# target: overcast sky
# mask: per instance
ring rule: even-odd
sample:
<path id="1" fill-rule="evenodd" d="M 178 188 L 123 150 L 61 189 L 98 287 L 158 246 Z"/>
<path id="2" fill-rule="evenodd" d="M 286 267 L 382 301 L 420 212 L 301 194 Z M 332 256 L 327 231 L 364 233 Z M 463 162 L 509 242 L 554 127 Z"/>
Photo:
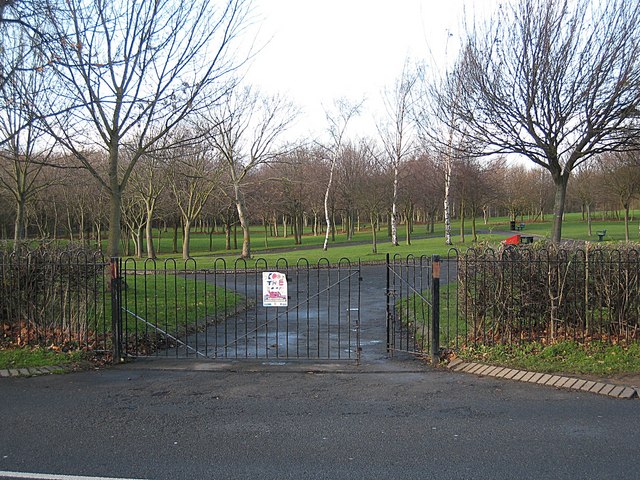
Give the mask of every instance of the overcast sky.
<path id="1" fill-rule="evenodd" d="M 380 95 L 385 87 L 391 87 L 399 76 L 406 59 L 426 61 L 431 68 L 443 68 L 447 61 L 452 61 L 459 42 L 463 15 L 478 15 L 494 8 L 497 0 L 320 0 L 253 0 L 256 28 L 259 28 L 258 43 L 265 45 L 250 66 L 247 81 L 260 87 L 263 92 L 285 94 L 303 109 L 303 114 L 290 133 L 290 137 L 317 136 L 326 132 L 325 110 L 332 110 L 335 99 L 343 97 L 355 101 L 365 98 L 365 108 L 358 123 L 354 123 L 350 136 L 376 135 L 373 118 L 382 116 Z"/>

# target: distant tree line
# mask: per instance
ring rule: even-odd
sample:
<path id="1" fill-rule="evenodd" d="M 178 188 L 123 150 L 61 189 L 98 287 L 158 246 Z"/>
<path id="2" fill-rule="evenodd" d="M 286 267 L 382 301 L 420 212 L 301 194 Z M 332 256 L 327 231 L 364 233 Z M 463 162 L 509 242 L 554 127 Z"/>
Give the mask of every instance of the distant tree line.
<path id="1" fill-rule="evenodd" d="M 638 149 L 640 110 L 640 3 L 621 0 L 525 0 L 505 3 L 484 23 L 470 23 L 454 63 L 442 72 L 406 63 L 395 84 L 383 94 L 387 114 L 378 120 L 377 136 L 364 138 L 352 130 L 352 119 L 361 112 L 361 103 L 338 99 L 327 113 L 327 138 L 284 143 L 283 134 L 298 117 L 296 106 L 280 95 L 266 95 L 241 81 L 253 52 L 240 48 L 253 20 L 249 0 L 126 1 L 122 0 L 16 0 L 0 3 L 0 235 L 16 246 L 26 238 L 67 238 L 73 241 L 107 243 L 106 254 L 155 257 L 158 232 L 172 231 L 175 249 L 188 259 L 192 229 L 225 232 L 228 249 L 235 248 L 238 230 L 242 237 L 241 256 L 251 257 L 251 225 L 263 224 L 266 236 L 291 235 L 300 244 L 305 228 L 325 237 L 325 247 L 338 229 L 350 237 L 365 224 L 370 228 L 374 252 L 381 231 L 395 244 L 409 242 L 417 225 L 432 232 L 435 222 L 445 222 L 445 243 L 451 243 L 452 218 L 460 220 L 462 241 L 470 224 L 472 240 L 492 215 L 534 219 L 553 215 L 552 242 L 561 241 L 564 212 L 582 210 L 589 233 L 593 211 L 622 211 L 629 240 L 632 208 L 640 189 Z"/>

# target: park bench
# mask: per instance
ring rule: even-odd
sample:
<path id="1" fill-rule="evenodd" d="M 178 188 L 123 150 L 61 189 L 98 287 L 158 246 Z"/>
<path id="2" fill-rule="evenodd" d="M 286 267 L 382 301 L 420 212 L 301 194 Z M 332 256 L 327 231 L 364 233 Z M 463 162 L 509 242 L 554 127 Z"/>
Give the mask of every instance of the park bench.
<path id="1" fill-rule="evenodd" d="M 606 234 L 606 230 L 600 230 L 602 231 L 597 231 L 596 233 L 598 237 L 598 241 L 600 242 L 603 241 L 604 238 Z"/>
<path id="2" fill-rule="evenodd" d="M 521 231 L 525 229 L 526 224 L 524 223 L 519 223 L 521 224 L 515 226 L 516 230 Z"/>

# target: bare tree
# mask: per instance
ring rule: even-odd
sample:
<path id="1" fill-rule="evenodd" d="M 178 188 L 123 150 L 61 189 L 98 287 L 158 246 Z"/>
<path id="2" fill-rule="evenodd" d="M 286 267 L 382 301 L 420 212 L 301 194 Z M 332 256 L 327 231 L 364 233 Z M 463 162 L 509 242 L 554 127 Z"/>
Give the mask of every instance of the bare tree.
<path id="1" fill-rule="evenodd" d="M 398 214 L 397 210 L 399 177 L 400 164 L 411 152 L 413 148 L 413 142 L 411 136 L 411 124 L 408 117 L 413 107 L 412 103 L 414 99 L 412 91 L 418 79 L 418 74 L 409 70 L 409 65 L 405 62 L 400 78 L 396 82 L 394 88 L 383 95 L 387 117 L 386 122 L 378 125 L 378 131 L 383 142 L 386 154 L 390 161 L 393 174 L 393 186 L 391 220 L 392 245 L 398 246 L 397 221 Z"/>
<path id="2" fill-rule="evenodd" d="M 156 251 L 153 241 L 153 223 L 158 202 L 166 187 L 166 172 L 171 150 L 162 150 L 155 153 L 150 153 L 142 156 L 139 161 L 140 165 L 137 169 L 133 171 L 131 177 L 132 191 L 131 195 L 144 205 L 145 209 L 145 218 L 144 223 L 147 258 L 153 259 L 156 258 Z"/>
<path id="3" fill-rule="evenodd" d="M 190 257 L 190 237 L 193 224 L 201 213 L 210 195 L 219 185 L 219 180 L 221 172 L 221 167 L 217 159 L 213 158 L 211 152 L 205 149 L 200 145 L 185 145 L 175 149 L 168 171 L 169 182 L 173 196 L 182 216 L 183 235 L 182 256 L 185 261 Z"/>
<path id="4" fill-rule="evenodd" d="M 231 184 L 233 196 L 243 234 L 242 258 L 251 258 L 250 226 L 245 199 L 245 190 L 247 186 L 248 174 L 258 167 L 273 161 L 286 152 L 288 148 L 277 143 L 281 136 L 296 118 L 297 110 L 292 104 L 280 96 L 264 97 L 250 87 L 246 87 L 239 92 L 231 91 L 217 110 L 213 112 L 209 124 L 204 126 L 207 131 L 206 138 L 219 153 L 222 161 L 226 166 Z"/>
<path id="5" fill-rule="evenodd" d="M 43 136 L 40 128 L 38 116 L 38 107 L 50 93 L 50 75 L 41 68 L 42 60 L 32 47 L 32 32 L 23 25 L 24 21 L 18 21 L 17 28 L 9 29 L 0 26 L 0 30 L 5 30 L 0 51 L 0 71 L 9 68 L 10 72 L 0 72 L 0 188 L 4 187 L 11 195 L 15 204 L 14 239 L 14 248 L 17 248 L 24 235 L 26 203 L 48 185 L 41 175 L 52 154 L 54 145 L 50 138 Z"/>
<path id="6" fill-rule="evenodd" d="M 459 133 L 466 136 L 465 150 L 473 155 L 504 154 L 522 155 L 550 172 L 555 186 L 553 241 L 560 242 L 568 179 L 572 171 L 598 153 L 628 149 L 637 142 L 640 95 L 640 3 L 621 0 L 594 2 L 590 0 L 523 0 L 502 5 L 486 27 L 471 28 L 461 53 L 461 59 L 446 86 L 439 92 L 438 103 L 442 105 L 440 120 Z M 455 112 L 454 122 L 449 112 Z"/>
<path id="7" fill-rule="evenodd" d="M 344 138 L 348 124 L 352 118 L 358 114 L 363 102 L 354 104 L 344 99 L 338 99 L 335 103 L 335 112 L 325 112 L 327 121 L 329 122 L 328 131 L 330 138 L 330 144 L 324 149 L 328 153 L 330 165 L 328 182 L 324 197 L 324 207 L 326 227 L 325 238 L 323 245 L 323 249 L 325 252 L 328 248 L 329 237 L 331 232 L 331 219 L 329 209 L 329 198 L 332 185 L 335 168 L 339 157 L 343 148 Z"/>
<path id="8" fill-rule="evenodd" d="M 133 170 L 141 157 L 153 150 L 154 146 L 188 116 L 220 98 L 230 88 L 225 82 L 242 62 L 242 57 L 231 49 L 247 21 L 248 2 L 244 0 L 180 0 L 137 1 L 121 0 L 69 0 L 60 6 L 55 19 L 56 37 L 62 47 L 54 65 L 61 85 L 59 95 L 46 111 L 49 132 L 62 145 L 72 152 L 80 163 L 91 172 L 110 196 L 109 236 L 108 255 L 117 256 L 119 252 L 122 195 Z M 82 153 L 93 144 L 107 153 L 110 166 L 105 174 L 97 170 L 89 158 Z M 126 167 L 121 169 L 120 154 L 123 144 L 128 144 L 130 151 Z"/>
<path id="9" fill-rule="evenodd" d="M 601 156 L 598 163 L 602 176 L 601 178 L 605 187 L 612 196 L 618 200 L 624 211 L 625 239 L 628 243 L 630 239 L 630 229 L 629 231 L 631 201 L 640 194 L 640 168 L 638 168 L 638 152 L 613 152 Z"/>
<path id="10" fill-rule="evenodd" d="M 379 219 L 382 212 L 387 209 L 390 198 L 388 184 L 388 175 L 384 163 L 380 161 L 381 155 L 376 155 L 375 148 L 372 142 L 363 141 L 353 150 L 354 160 L 359 166 L 360 175 L 354 178 L 352 187 L 354 191 L 354 197 L 357 203 L 358 208 L 368 215 L 371 226 L 372 253 L 376 255 L 378 243 L 377 236 Z"/>
<path id="11" fill-rule="evenodd" d="M 51 34 L 51 16 L 55 10 L 55 0 L 0 0 L 0 38 L 2 38 L 2 48 L 0 52 L 0 88 L 4 87 L 4 83 L 12 80 L 14 75 L 31 71 L 35 69 L 42 71 L 45 66 L 51 62 L 53 50 L 58 46 Z M 8 138 L 0 138 L 1 146 Z"/>
<path id="12" fill-rule="evenodd" d="M 587 226 L 587 233 L 590 238 L 593 234 L 592 229 L 592 221 L 591 208 L 595 203 L 600 190 L 599 186 L 601 182 L 600 173 L 597 168 L 597 165 L 591 164 L 584 164 L 576 169 L 575 180 L 572 184 L 570 192 L 573 196 L 579 200 L 583 214 L 583 220 L 586 220 Z"/>

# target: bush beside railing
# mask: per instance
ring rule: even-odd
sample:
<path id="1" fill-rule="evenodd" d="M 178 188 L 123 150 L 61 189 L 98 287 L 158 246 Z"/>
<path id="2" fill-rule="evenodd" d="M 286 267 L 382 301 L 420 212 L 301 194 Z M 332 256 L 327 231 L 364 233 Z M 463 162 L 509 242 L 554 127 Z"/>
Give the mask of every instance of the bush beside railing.
<path id="1" fill-rule="evenodd" d="M 104 275 L 107 263 L 100 253 L 78 246 L 57 247 L 44 245 L 33 249 L 24 249 L 18 252 L 0 252 L 0 322 L 3 342 L 24 345 L 28 344 L 59 347 L 95 349 L 106 348 L 106 326 L 110 321 L 107 317 L 106 305 L 107 280 Z"/>
<path id="2" fill-rule="evenodd" d="M 502 247 L 496 250 L 488 248 L 470 250 L 458 256 L 458 314 L 466 321 L 466 341 L 476 343 L 504 343 L 532 340 L 554 341 L 568 339 L 584 341 L 596 338 L 613 341 L 637 339 L 640 325 L 640 253 L 631 246 L 616 246 L 612 248 L 594 247 L 588 244 L 583 248 L 539 244 L 533 247 Z"/>

